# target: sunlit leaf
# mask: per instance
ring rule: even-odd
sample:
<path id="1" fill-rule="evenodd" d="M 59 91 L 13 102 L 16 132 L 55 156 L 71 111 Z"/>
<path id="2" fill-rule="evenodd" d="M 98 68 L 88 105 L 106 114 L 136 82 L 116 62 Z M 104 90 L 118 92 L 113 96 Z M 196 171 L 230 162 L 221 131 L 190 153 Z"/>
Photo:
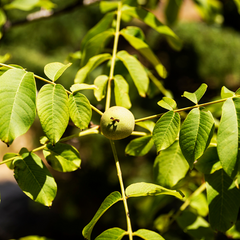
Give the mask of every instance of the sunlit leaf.
<path id="1" fill-rule="evenodd" d="M 51 84 L 45 84 L 40 90 L 37 99 L 37 108 L 39 117 L 43 130 L 50 141 L 54 144 L 59 141 L 65 130 L 68 124 L 69 119 L 68 100 L 68 96 L 65 90 L 62 85 L 58 84 L 55 85 Z"/>
<path id="2" fill-rule="evenodd" d="M 136 231 L 132 234 L 135 236 L 141 237 L 142 239 L 147 240 L 164 240 L 164 238 L 162 236 L 155 232 L 147 229 L 140 229 Z"/>
<path id="3" fill-rule="evenodd" d="M 234 0 L 235 3 L 237 7 L 239 15 L 240 13 L 240 0 Z"/>
<path id="4" fill-rule="evenodd" d="M 129 86 L 126 80 L 120 75 L 115 75 L 114 78 L 114 85 L 115 101 L 117 106 L 121 106 L 127 108 L 127 109 L 131 108 L 131 102 L 129 96 Z"/>
<path id="5" fill-rule="evenodd" d="M 225 173 L 223 169 L 221 169 L 209 175 L 207 174 L 205 175 L 205 179 L 207 183 L 207 197 L 209 208 L 209 218 L 211 226 L 214 230 L 224 232 L 231 228 L 237 219 L 239 209 L 240 195 L 239 189 L 236 188 L 235 184 L 231 178 Z"/>
<path id="6" fill-rule="evenodd" d="M 46 206 L 51 206 L 54 199 L 56 195 L 57 190 L 57 186 L 55 181 L 45 165 L 44 165 L 42 161 L 36 154 L 26 151 L 26 149 L 22 149 L 20 153 L 22 158 L 21 159 L 17 158 L 14 162 L 14 176 L 19 186 L 25 194 L 33 200 L 42 204 Z"/>
<path id="7" fill-rule="evenodd" d="M 155 123 L 153 121 L 147 120 L 146 121 L 136 122 L 136 126 L 137 125 L 147 130 L 151 133 L 152 133 L 155 126 Z"/>
<path id="8" fill-rule="evenodd" d="M 106 12 L 114 10 L 118 8 L 118 4 L 120 3 L 116 2 L 102 1 L 100 1 L 99 6 L 100 9 L 102 13 L 106 13 Z"/>
<path id="9" fill-rule="evenodd" d="M 81 65 L 82 67 L 86 65 L 90 58 L 91 58 L 101 53 L 111 38 L 113 38 L 114 34 L 115 33 L 113 29 L 109 29 L 96 35 L 93 37 L 87 42 L 86 43 L 82 52 Z"/>
<path id="10" fill-rule="evenodd" d="M 162 116 L 157 122 L 154 128 L 153 133 L 153 137 L 154 143 L 156 146 L 158 152 L 169 147 L 176 139 L 178 135 L 180 128 L 180 115 L 177 113 L 172 112 L 174 111 L 170 111 L 166 113 L 162 115 Z"/>
<path id="11" fill-rule="evenodd" d="M 167 72 L 165 68 L 157 57 L 150 48 L 143 40 L 131 35 L 131 31 L 128 31 L 128 28 L 121 30 L 121 35 L 136 49 L 153 65 L 158 73 L 162 78 L 166 78 L 167 74 Z"/>
<path id="12" fill-rule="evenodd" d="M 154 164 L 154 178 L 156 183 L 162 186 L 169 188 L 171 188 L 176 185 L 179 181 L 180 180 L 185 177 L 186 174 L 189 169 L 189 166 L 181 151 L 178 140 L 177 142 L 176 140 L 171 146 L 164 150 L 162 150 L 156 158 Z"/>
<path id="13" fill-rule="evenodd" d="M 221 88 L 221 98 L 227 98 L 232 97 L 236 94 L 234 92 L 228 89 L 224 86 Z"/>
<path id="14" fill-rule="evenodd" d="M 49 144 L 44 148 L 43 153 L 49 165 L 54 169 L 61 172 L 69 172 L 74 171 L 80 168 L 81 161 L 79 153 L 73 146 L 67 144 L 61 143 L 56 143 L 55 145 Z"/>
<path id="15" fill-rule="evenodd" d="M 13 170 L 14 169 L 14 165 L 13 163 L 15 159 L 16 161 L 16 158 L 20 158 L 21 160 L 21 156 L 17 155 L 19 154 L 13 153 L 6 153 L 3 157 L 3 161 L 6 160 L 13 158 L 13 160 L 8 162 L 6 162 L 6 166 L 7 165 L 9 169 Z"/>
<path id="16" fill-rule="evenodd" d="M 0 78 L 0 123 L 1 121 L 0 130 L 0 137 L 2 141 L 9 145 L 12 143 L 15 138 L 26 133 L 33 123 L 35 119 L 36 111 L 36 86 L 34 77 L 33 73 L 27 72 L 21 69 L 10 69 L 3 74 Z"/>
<path id="17" fill-rule="evenodd" d="M 94 89 L 94 95 L 98 101 L 100 101 L 105 97 L 106 93 L 106 86 L 108 82 L 109 77 L 106 75 L 102 75 L 98 76 L 94 81 L 94 85 L 98 88 L 96 89 Z"/>
<path id="18" fill-rule="evenodd" d="M 128 144 L 125 150 L 125 153 L 132 156 L 142 156 L 146 154 L 150 151 L 154 144 L 153 139 L 152 141 L 152 136 L 143 136 L 145 137 L 140 137 L 133 140 Z"/>
<path id="19" fill-rule="evenodd" d="M 97 55 L 89 59 L 88 63 L 82 68 L 78 71 L 74 80 L 74 83 L 83 83 L 89 73 L 102 63 L 110 59 L 111 57 L 111 55 L 107 53 L 105 54 L 103 54 Z"/>
<path id="20" fill-rule="evenodd" d="M 77 84 L 73 84 L 70 88 L 70 89 L 73 93 L 81 90 L 92 89 L 97 89 L 97 86 L 91 84 L 79 83 L 75 83 Z"/>
<path id="21" fill-rule="evenodd" d="M 66 69 L 72 65 L 72 63 L 64 64 L 63 64 L 59 62 L 51 62 L 53 63 L 48 63 L 44 68 L 44 72 L 47 77 L 53 81 L 55 81 L 63 74 Z"/>
<path id="22" fill-rule="evenodd" d="M 82 232 L 82 233 L 84 237 L 85 238 L 89 240 L 91 239 L 91 234 L 94 227 L 97 222 L 102 215 L 113 205 L 122 199 L 122 198 L 121 194 L 117 191 L 116 191 L 114 192 L 113 192 L 105 198 L 105 199 L 102 203 L 100 207 L 92 219 L 89 223 L 89 224 L 85 226 Z"/>
<path id="23" fill-rule="evenodd" d="M 2 9 L 0 9 L 0 26 L 4 25 L 6 21 L 7 20 L 6 15 Z"/>
<path id="24" fill-rule="evenodd" d="M 105 231 L 95 238 L 95 240 L 121 240 L 124 236 L 128 234 L 125 230 L 118 228 L 114 227 L 116 228 L 112 228 Z"/>
<path id="25" fill-rule="evenodd" d="M 202 156 L 202 155 L 208 146 L 211 140 L 213 134 L 214 128 L 214 120 L 211 113 L 209 112 L 202 111 L 196 108 L 190 111 L 183 123 L 180 132 L 179 141 L 182 152 L 189 164 L 191 169 L 195 160 Z"/>
<path id="26" fill-rule="evenodd" d="M 69 95 L 69 108 L 70 118 L 71 118 L 73 122 L 78 128 L 83 129 L 87 128 L 91 119 L 92 115 L 92 111 L 90 103 L 86 96 L 78 92 L 74 93 Z"/>
<path id="27" fill-rule="evenodd" d="M 197 104 L 200 100 L 206 91 L 207 87 L 207 85 L 203 83 L 194 93 L 192 93 L 185 91 L 183 95 L 185 97 L 194 103 Z"/>
<path id="28" fill-rule="evenodd" d="M 167 97 L 162 97 L 164 98 L 157 103 L 157 104 L 163 108 L 170 110 L 170 111 L 173 110 L 177 107 L 177 105 L 174 99 Z"/>
<path id="29" fill-rule="evenodd" d="M 179 191 L 175 190 L 171 190 L 158 185 L 152 183 L 138 182 L 139 183 L 135 183 L 128 186 L 125 191 L 127 197 L 133 197 L 150 196 L 165 195 L 171 195 L 181 199 L 184 197 L 182 193 Z"/>
<path id="30" fill-rule="evenodd" d="M 167 26 L 163 24 L 158 20 L 154 14 L 142 8 L 138 8 L 126 5 L 125 4 L 122 8 L 123 13 L 127 14 L 133 17 L 141 20 L 146 24 L 148 25 L 161 34 L 165 35 L 169 41 L 172 47 L 173 47 L 177 50 L 180 50 L 182 46 L 182 44 L 180 40 L 172 30 Z"/>
<path id="31" fill-rule="evenodd" d="M 32 9 L 36 6 L 39 1 L 40 0 L 15 0 L 11 2 L 11 3 L 4 6 L 5 9 L 17 9 L 25 11 L 28 11 Z"/>
<path id="32" fill-rule="evenodd" d="M 125 51 L 124 50 L 117 53 L 117 58 L 119 58 L 123 63 L 129 72 L 134 82 L 135 86 L 136 86 L 140 96 L 145 97 L 148 89 L 149 81 L 147 74 L 140 62 L 134 57 Z"/>

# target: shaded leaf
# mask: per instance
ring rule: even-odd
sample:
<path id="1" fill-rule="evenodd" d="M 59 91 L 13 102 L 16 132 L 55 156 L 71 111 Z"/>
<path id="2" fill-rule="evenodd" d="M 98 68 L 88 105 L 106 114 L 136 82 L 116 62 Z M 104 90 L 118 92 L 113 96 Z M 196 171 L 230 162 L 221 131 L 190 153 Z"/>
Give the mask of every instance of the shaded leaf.
<path id="1" fill-rule="evenodd" d="M 236 188 L 235 184 L 231 178 L 225 173 L 223 169 L 221 169 L 210 175 L 205 175 L 205 179 L 207 183 L 207 197 L 209 208 L 209 219 L 212 229 L 219 231 L 224 232 L 231 228 L 236 221 L 239 209 L 240 195 L 239 189 Z"/>
<path id="2" fill-rule="evenodd" d="M 174 24 L 177 20 L 179 11 L 181 7 L 183 0 L 169 0 L 167 3 L 165 10 L 165 15 L 167 22 L 169 26 Z"/>
<path id="3" fill-rule="evenodd" d="M 152 183 L 138 182 L 139 183 L 135 183 L 128 186 L 125 191 L 127 197 L 134 197 L 149 196 L 166 195 L 171 195 L 181 199 L 185 196 L 179 191 L 175 190 L 171 190 L 158 185 Z"/>
<path id="4" fill-rule="evenodd" d="M 156 183 L 160 185 L 168 188 L 172 188 L 174 186 L 183 178 L 184 178 L 189 168 L 189 166 L 181 151 L 178 140 L 177 142 L 176 140 L 170 147 L 164 150 L 162 150 L 156 158 L 154 164 L 154 178 Z"/>
<path id="5" fill-rule="evenodd" d="M 115 101 L 117 106 L 121 106 L 127 108 L 127 109 L 131 108 L 131 102 L 129 96 L 129 86 L 126 80 L 120 75 L 115 75 L 114 78 L 114 85 Z"/>
<path id="6" fill-rule="evenodd" d="M 82 68 L 78 71 L 74 80 L 74 83 L 83 83 L 89 73 L 102 63 L 110 59 L 111 57 L 111 55 L 107 53 L 105 54 L 103 54 L 97 55 L 89 59 L 88 63 Z"/>
<path id="7" fill-rule="evenodd" d="M 48 144 L 43 150 L 44 157 L 45 157 L 49 165 L 55 170 L 62 172 L 69 172 L 74 171 L 80 168 L 81 161 L 79 153 L 73 146 L 67 144 L 61 143 L 57 143 L 53 146 L 52 144 Z"/>
<path id="8" fill-rule="evenodd" d="M 97 77 L 94 81 L 94 85 L 97 86 L 97 89 L 94 89 L 94 95 L 98 101 L 100 101 L 105 97 L 106 93 L 106 86 L 108 82 L 109 77 L 106 75 L 101 75 Z"/>
<path id="9" fill-rule="evenodd" d="M 177 107 L 177 105 L 174 99 L 167 97 L 162 97 L 164 98 L 157 103 L 157 104 L 163 108 L 170 110 L 170 111 L 173 110 Z"/>
<path id="10" fill-rule="evenodd" d="M 195 160 L 202 156 L 202 155 L 208 146 L 211 140 L 213 134 L 214 128 L 214 120 L 210 112 L 201 111 L 197 108 L 190 111 L 183 123 L 180 132 L 179 141 L 182 152 L 189 164 L 190 168 L 193 168 L 193 164 Z"/>
<path id="11" fill-rule="evenodd" d="M 128 234 L 125 230 L 115 227 L 116 228 L 112 228 L 105 231 L 95 238 L 95 240 L 121 240 L 124 236 Z"/>
<path id="12" fill-rule="evenodd" d="M 155 232 L 150 230 L 144 229 L 140 229 L 136 231 L 132 234 L 135 236 L 141 237 L 142 239 L 147 240 L 164 240 L 164 238 L 162 236 Z"/>
<path id="13" fill-rule="evenodd" d="M 58 84 L 55 85 L 51 84 L 45 84 L 40 90 L 37 99 L 37 108 L 39 117 L 43 130 L 50 141 L 54 144 L 59 141 L 65 130 L 68 124 L 69 119 L 68 100 L 68 96 L 65 90 L 62 85 Z"/>
<path id="14" fill-rule="evenodd" d="M 206 91 L 207 87 L 207 85 L 203 83 L 194 93 L 192 93 L 185 91 L 183 95 L 185 97 L 194 103 L 197 104 L 200 100 Z"/>
<path id="15" fill-rule="evenodd" d="M 162 116 L 157 122 L 154 128 L 153 133 L 153 140 L 158 152 L 169 147 L 176 139 L 178 135 L 180 128 L 180 115 L 177 113 L 172 112 L 174 111 L 170 111 L 166 113 L 162 115 Z"/>
<path id="16" fill-rule="evenodd" d="M 172 47 L 173 47 L 177 50 L 180 50 L 182 46 L 182 44 L 180 40 L 172 30 L 167 26 L 163 24 L 156 18 L 154 14 L 142 8 L 138 8 L 129 6 L 128 5 L 124 5 L 122 8 L 122 12 L 128 15 L 141 20 L 146 24 L 148 25 L 161 34 L 165 35 L 167 38 Z"/>
<path id="17" fill-rule="evenodd" d="M 117 58 L 121 60 L 129 72 L 129 73 L 133 80 L 135 85 L 136 86 L 140 96 L 145 97 L 148 89 L 149 81 L 147 74 L 140 62 L 134 57 L 130 55 L 130 54 L 123 50 L 117 53 Z"/>
<path id="18" fill-rule="evenodd" d="M 72 63 L 64 64 L 63 64 L 59 62 L 54 62 L 47 64 L 44 68 L 44 72 L 47 77 L 53 81 L 55 81 L 63 74 L 66 69 L 72 65 Z"/>
<path id="19" fill-rule="evenodd" d="M 43 163 L 41 159 L 35 154 L 27 151 L 23 149 L 21 155 L 21 159 L 17 158 L 14 162 L 14 176 L 19 186 L 25 194 L 33 200 L 42 204 L 46 206 L 51 206 L 54 199 L 56 195 L 57 190 L 57 186 L 55 181 L 45 165 Z"/>
<path id="20" fill-rule="evenodd" d="M 13 170 L 14 169 L 14 165 L 13 163 L 15 159 L 16 161 L 16 158 L 20 158 L 21 160 L 21 156 L 17 155 L 19 154 L 13 153 L 6 153 L 3 157 L 3 161 L 6 160 L 13 158 L 14 158 L 12 161 L 6 162 L 6 166 L 7 165 L 9 169 Z"/>
<path id="21" fill-rule="evenodd" d="M 217 137 L 217 150 L 219 157 L 221 163 L 224 170 L 229 176 L 233 178 L 236 176 L 238 169 L 238 158 L 240 133 L 239 129 L 240 125 L 240 100 L 237 98 L 233 99 L 227 99 L 224 103 L 222 107 L 222 114 L 218 130 Z"/>
<path id="22" fill-rule="evenodd" d="M 152 136 L 143 136 L 145 137 L 140 137 L 133 140 L 128 144 L 125 150 L 125 153 L 132 156 L 142 156 L 146 154 L 150 151 L 154 144 L 153 139 L 152 141 Z"/>
<path id="23" fill-rule="evenodd" d="M 7 17 L 6 19 L 6 15 L 2 9 L 0 9 L 0 26 L 2 26 L 6 23 Z"/>
<path id="24" fill-rule="evenodd" d="M 89 59 L 101 53 L 111 38 L 113 38 L 115 31 L 114 33 L 114 29 L 110 29 L 96 35 L 93 37 L 86 43 L 82 52 L 81 65 L 82 67 L 85 66 Z"/>
<path id="25" fill-rule="evenodd" d="M 131 34 L 131 31 L 128 31 L 128 27 L 127 29 L 122 29 L 120 33 L 129 43 L 145 57 L 155 68 L 158 73 L 162 78 L 166 78 L 167 74 L 167 72 L 165 68 L 157 57 L 150 48 L 143 40 L 136 37 Z"/>
<path id="26" fill-rule="evenodd" d="M 235 3 L 237 7 L 239 15 L 240 13 L 240 0 L 234 0 Z"/>
<path id="27" fill-rule="evenodd" d="M 86 96 L 78 92 L 74 93 L 69 95 L 69 109 L 70 117 L 75 125 L 82 130 L 83 129 L 87 128 L 90 122 L 92 115 L 92 111 L 90 103 Z"/>
<path id="28" fill-rule="evenodd" d="M 0 136 L 1 140 L 9 145 L 12 143 L 15 138 L 26 133 L 33 123 L 35 119 L 36 111 L 36 86 L 34 77 L 33 73 L 27 72 L 21 69 L 10 69 L 3 74 L 0 78 L 0 123 L 1 121 L 0 130 Z"/>
<path id="29" fill-rule="evenodd" d="M 89 223 L 89 224 L 85 226 L 82 232 L 83 236 L 87 239 L 90 240 L 91 238 L 91 234 L 94 227 L 97 222 L 102 215 L 113 205 L 119 201 L 123 199 L 122 198 L 121 194 L 117 191 L 116 191 L 114 192 L 113 192 L 105 198 L 105 199 L 102 203 L 100 207 L 92 219 Z"/>

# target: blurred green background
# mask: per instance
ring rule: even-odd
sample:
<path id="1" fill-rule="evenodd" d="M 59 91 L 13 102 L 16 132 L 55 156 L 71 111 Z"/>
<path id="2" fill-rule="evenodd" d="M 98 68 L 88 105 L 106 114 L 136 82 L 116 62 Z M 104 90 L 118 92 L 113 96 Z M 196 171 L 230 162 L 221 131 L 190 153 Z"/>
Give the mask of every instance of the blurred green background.
<path id="1" fill-rule="evenodd" d="M 18 188 L 15 183 L 4 181 L 0 182 L 0 190 L 2 197 L 2 202 L 0 206 L 0 240 L 15 239 L 29 235 L 45 236 L 52 239 L 83 239 L 81 232 L 83 228 L 91 219 L 106 196 L 112 192 L 119 189 L 115 166 L 109 143 L 103 136 L 96 136 L 89 136 L 71 140 L 71 143 L 79 149 L 82 160 L 82 167 L 75 172 L 62 174 L 52 171 L 58 185 L 58 193 L 51 209 L 39 205 L 28 199 Z M 222 0 L 223 8 L 222 15 L 224 20 L 222 24 L 203 22 L 196 11 L 196 17 L 190 18 L 184 15 L 171 27 L 174 31 L 183 41 L 183 49 L 178 52 L 171 49 L 163 37 L 147 27 L 137 22 L 132 23 L 142 26 L 145 33 L 147 41 L 166 67 L 169 73 L 168 77 L 163 81 L 165 88 L 171 91 L 179 107 L 189 106 L 191 103 L 181 97 L 184 91 L 194 92 L 203 82 L 210 86 L 202 101 L 209 101 L 220 94 L 221 87 L 225 86 L 235 92 L 240 86 L 240 53 L 240 18 L 233 0 Z M 45 77 L 43 69 L 46 64 L 52 62 L 66 62 L 70 60 L 74 63 L 58 81 L 68 89 L 73 84 L 73 80 L 80 64 L 80 60 L 73 58 L 72 54 L 80 50 L 80 43 L 87 31 L 97 23 L 102 17 L 97 4 L 83 6 L 81 1 L 75 1 L 53 0 L 56 5 L 55 10 L 65 9 L 67 6 L 76 5 L 67 11 L 63 11 L 51 17 L 26 23 L 20 22 L 30 13 L 18 10 L 6 11 L 9 21 L 19 23 L 6 28 L 0 41 L 0 55 L 10 54 L 10 58 L 5 63 L 10 64 L 17 64 L 38 75 Z M 167 196 L 154 198 L 148 197 L 129 200 L 131 215 L 134 229 L 145 228 L 156 230 L 158 223 L 153 221 L 161 214 L 178 209 L 181 204 L 179 200 Z M 133 157 L 125 156 L 124 149 L 132 137 L 117 142 L 117 147 L 121 161 L 123 177 L 126 186 L 134 182 L 140 181 L 153 182 L 152 168 L 156 153 L 154 148 L 145 157 Z M 134 88 L 131 92 L 132 110 L 136 118 L 159 113 L 163 111 L 156 103 L 164 96 L 159 92 L 150 98 L 139 99 Z M 118 226 L 125 229 L 125 218 L 122 204 L 118 203 L 108 211 L 97 224 L 93 232 L 93 238 L 107 228 Z M 193 239 L 186 234 L 174 223 L 170 232 L 165 233 L 165 239 Z M 37 119 L 33 127 L 36 134 L 28 135 L 30 143 L 39 146 L 39 137 L 43 134 Z M 195 189 L 201 179 L 194 170 L 187 178 L 192 180 L 183 183 L 191 189 Z M 148 7 L 152 4 L 156 7 L 154 11 L 162 19 L 164 1 L 147 1 Z M 91 91 L 85 91 L 91 102 L 102 110 L 105 105 L 96 101 Z M 120 40 L 120 49 L 132 50 L 124 40 Z M 99 116 L 93 112 L 93 120 L 94 124 L 99 124 Z M 73 133 L 75 129 L 69 126 L 65 134 L 66 136 Z M 215 239 L 227 239 L 226 235 L 218 234 Z M 91 78 L 100 73 L 102 69 L 98 68 Z M 38 88 L 44 84 L 37 80 Z M 10 1 L 4 0 L 1 4 Z"/>

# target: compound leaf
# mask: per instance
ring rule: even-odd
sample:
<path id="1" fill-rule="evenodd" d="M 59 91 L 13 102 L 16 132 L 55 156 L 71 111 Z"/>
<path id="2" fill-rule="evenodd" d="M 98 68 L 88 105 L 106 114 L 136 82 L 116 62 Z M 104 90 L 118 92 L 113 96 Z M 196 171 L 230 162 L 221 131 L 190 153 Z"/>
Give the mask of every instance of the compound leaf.
<path id="1" fill-rule="evenodd" d="M 123 199 L 122 198 L 121 194 L 117 191 L 113 192 L 105 198 L 105 199 L 102 203 L 100 207 L 96 213 L 93 218 L 89 223 L 89 224 L 85 226 L 82 232 L 83 236 L 87 239 L 90 240 L 91 238 L 91 234 L 94 227 L 97 222 L 102 215 L 113 205 L 119 201 Z"/>
<path id="2" fill-rule="evenodd" d="M 140 229 L 136 231 L 132 234 L 135 236 L 141 237 L 142 239 L 147 240 L 164 240 L 164 238 L 162 236 L 155 232 L 150 230 L 144 229 Z"/>
<path id="3" fill-rule="evenodd" d="M 224 232 L 231 228 L 236 221 L 239 209 L 240 193 L 232 179 L 227 175 L 223 169 L 219 169 L 221 170 L 216 171 L 212 174 L 206 174 L 205 179 L 207 183 L 207 199 L 209 207 L 209 219 L 211 227 L 215 230 L 219 231 Z"/>
<path id="4" fill-rule="evenodd" d="M 27 151 L 25 148 L 20 151 L 21 159 L 17 158 L 14 162 L 14 176 L 19 186 L 25 194 L 33 200 L 42 204 L 46 206 L 51 206 L 54 199 L 56 195 L 57 190 L 57 186 L 55 181 L 45 165 L 43 163 L 41 159 L 35 154 Z"/>
<path id="5" fill-rule="evenodd" d="M 229 90 L 229 89 L 224 86 L 221 88 L 221 98 L 227 98 L 232 97 L 236 94 L 234 92 Z"/>
<path id="6" fill-rule="evenodd" d="M 183 178 L 184 178 L 189 168 L 189 166 L 181 151 L 178 140 L 177 142 L 176 140 L 170 147 L 164 150 L 162 150 L 156 158 L 154 164 L 154 178 L 156 183 L 160 185 L 168 188 L 172 188 L 174 186 Z"/>
<path id="7" fill-rule="evenodd" d="M 117 58 L 121 60 L 129 72 L 129 73 L 133 80 L 135 85 L 136 86 L 140 96 L 145 97 L 148 89 L 149 83 L 149 79 L 146 72 L 140 62 L 134 57 L 125 51 L 124 50 L 117 53 Z"/>
<path id="8" fill-rule="evenodd" d="M 74 83 L 80 83 L 84 82 L 84 81 L 89 73 L 102 63 L 110 59 L 111 57 L 111 55 L 107 53 L 103 54 L 100 54 L 93 57 L 89 59 L 89 60 L 85 66 L 83 68 L 79 69 L 74 80 Z"/>
<path id="9" fill-rule="evenodd" d="M 162 115 L 162 116 L 157 122 L 154 128 L 153 133 L 153 140 L 158 152 L 169 147 L 176 139 L 178 135 L 180 128 L 180 116 L 179 114 L 172 111 L 170 111 L 166 113 Z"/>
<path id="10" fill-rule="evenodd" d="M 213 134 L 214 128 L 214 120 L 210 112 L 201 111 L 197 108 L 190 111 L 183 123 L 180 132 L 179 141 L 182 152 L 189 164 L 191 169 L 195 160 L 202 156 L 202 155 L 208 146 L 211 140 Z"/>
<path id="11" fill-rule="evenodd" d="M 63 64 L 59 62 L 54 62 L 47 64 L 44 68 L 44 72 L 47 77 L 53 81 L 55 81 L 63 74 L 66 69 L 72 65 L 72 63 L 64 64 Z"/>
<path id="12" fill-rule="evenodd" d="M 34 77 L 33 73 L 27 72 L 21 69 L 10 69 L 3 74 L 0 78 L 0 120 L 1 123 L 0 128 L 0 137 L 2 141 L 9 145 L 12 143 L 15 138 L 26 133 L 35 120 L 36 110 L 36 86 Z"/>
<path id="13" fill-rule="evenodd" d="M 109 77 L 106 75 L 102 75 L 98 76 L 94 81 L 94 85 L 98 88 L 96 89 L 94 89 L 94 95 L 98 101 L 100 101 L 105 97 L 106 93 L 106 86 L 108 82 Z"/>
<path id="14" fill-rule="evenodd" d="M 149 196 L 166 195 L 171 195 L 181 199 L 184 197 L 182 193 L 179 191 L 175 190 L 171 190 L 158 185 L 152 183 L 138 182 L 139 183 L 135 183 L 128 186 L 125 191 L 127 197 L 134 197 Z"/>
<path id="15" fill-rule="evenodd" d="M 157 103 L 157 104 L 163 108 L 170 110 L 170 111 L 175 109 L 177 106 L 176 102 L 172 98 L 166 97 L 162 97 L 164 98 Z"/>
<path id="16" fill-rule="evenodd" d="M 153 139 L 152 141 L 152 136 L 143 136 L 145 137 L 140 137 L 133 140 L 128 144 L 125 150 L 125 153 L 132 156 L 142 156 L 146 154 L 150 151 L 154 144 Z"/>
<path id="17" fill-rule="evenodd" d="M 48 138 L 52 144 L 54 144 L 59 141 L 65 130 L 68 124 L 69 119 L 68 100 L 68 96 L 65 90 L 62 85 L 58 84 L 55 85 L 51 84 L 45 84 L 40 90 L 37 99 L 37 108 L 39 117 L 43 130 Z"/>
<path id="18" fill-rule="evenodd" d="M 127 108 L 127 109 L 131 108 L 131 102 L 129 96 L 129 86 L 126 80 L 120 75 L 115 75 L 114 78 L 114 85 L 115 101 L 117 106 L 121 106 Z"/>
<path id="19" fill-rule="evenodd" d="M 79 152 L 72 146 L 67 144 L 61 143 L 56 143 L 55 145 L 49 144 L 44 148 L 43 153 L 49 165 L 54 169 L 61 172 L 69 172 L 74 171 L 80 168 L 81 160 L 79 154 Z"/>
<path id="20" fill-rule="evenodd" d="M 90 103 L 86 96 L 78 92 L 77 92 L 69 95 L 69 109 L 70 117 L 75 125 L 82 130 L 83 129 L 87 128 L 91 119 L 92 115 L 92 111 Z"/>
<path id="21" fill-rule="evenodd" d="M 121 240 L 124 236 L 128 234 L 125 230 L 115 227 L 116 228 L 112 228 L 105 231 L 95 238 L 95 240 Z"/>

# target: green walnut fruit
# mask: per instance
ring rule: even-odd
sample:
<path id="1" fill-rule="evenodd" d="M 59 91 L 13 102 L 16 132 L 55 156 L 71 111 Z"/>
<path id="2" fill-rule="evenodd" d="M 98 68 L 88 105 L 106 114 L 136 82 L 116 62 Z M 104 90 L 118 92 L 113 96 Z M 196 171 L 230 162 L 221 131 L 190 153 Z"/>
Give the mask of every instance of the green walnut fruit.
<path id="1" fill-rule="evenodd" d="M 135 124 L 135 119 L 132 113 L 127 109 L 123 107 L 117 106 L 115 106 L 110 108 L 105 111 L 101 118 L 100 124 L 100 128 L 103 135 L 109 139 L 113 140 L 117 140 L 122 139 L 127 137 L 133 132 Z"/>

